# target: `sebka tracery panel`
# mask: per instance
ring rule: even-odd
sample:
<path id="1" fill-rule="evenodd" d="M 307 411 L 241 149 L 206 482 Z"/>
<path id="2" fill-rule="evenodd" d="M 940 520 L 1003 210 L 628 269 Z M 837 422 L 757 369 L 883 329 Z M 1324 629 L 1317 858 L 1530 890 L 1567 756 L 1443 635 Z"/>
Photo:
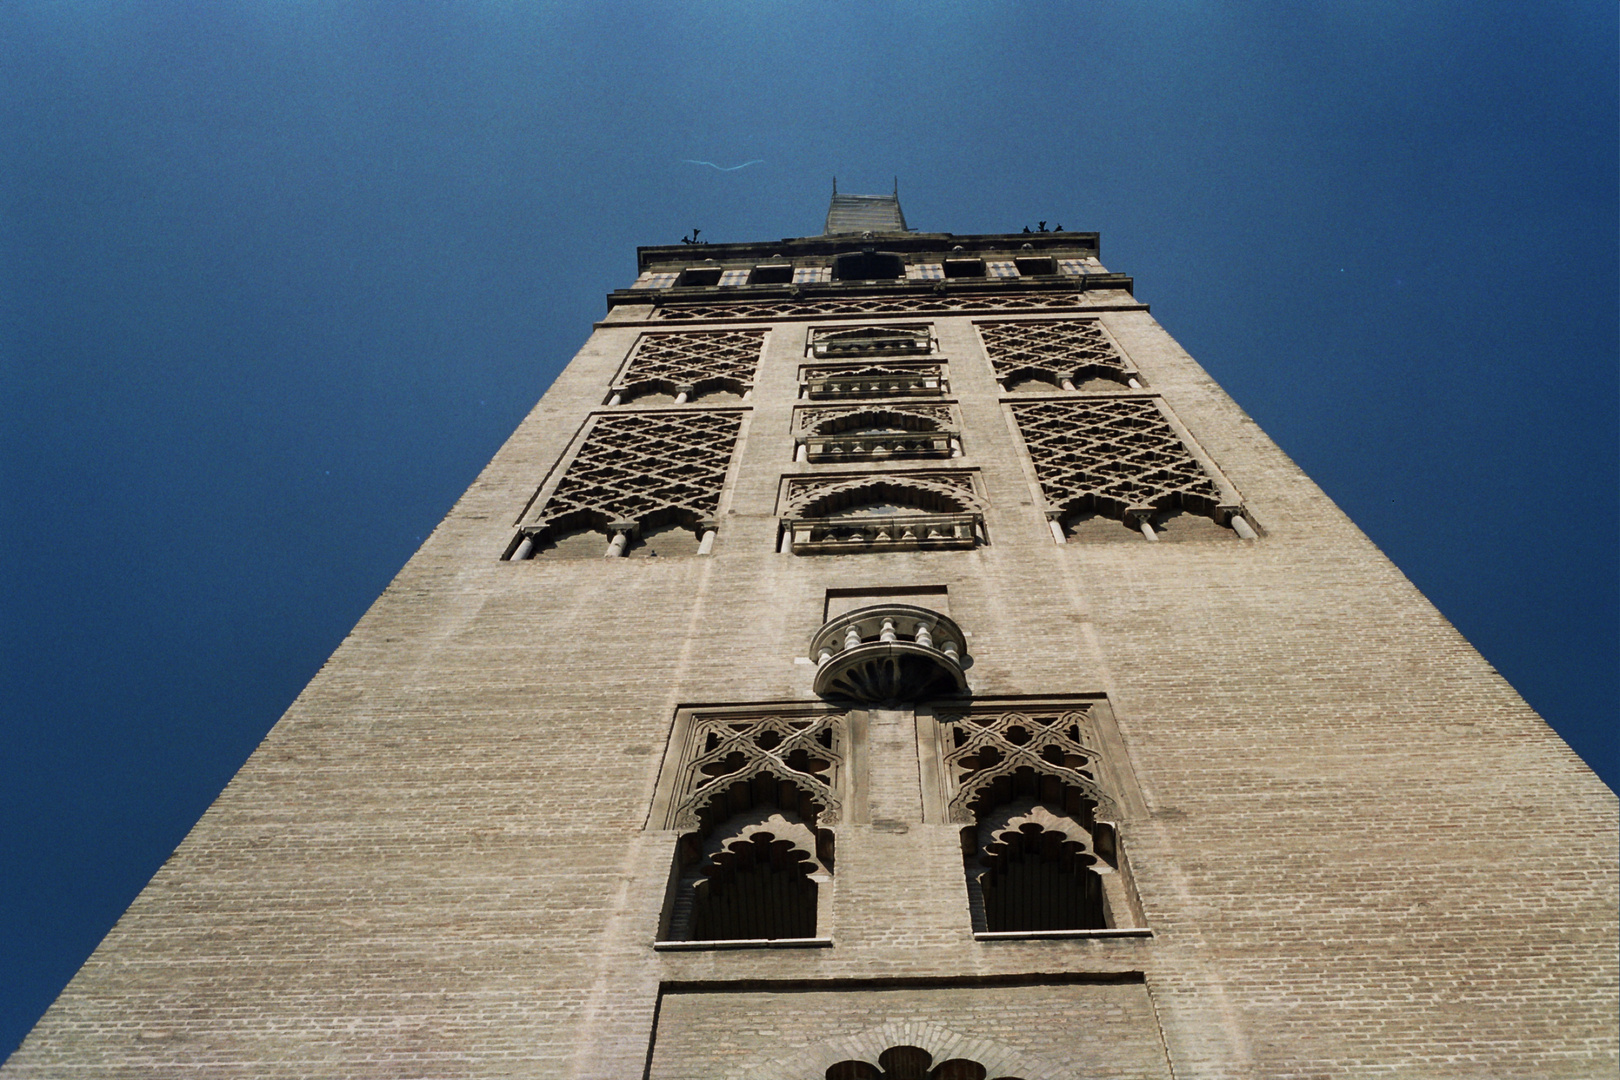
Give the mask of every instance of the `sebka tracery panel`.
<path id="1" fill-rule="evenodd" d="M 1234 494 L 1225 490 L 1194 455 L 1160 409 L 1156 399 L 1149 397 L 1081 397 L 1017 402 L 1008 403 L 1026 445 L 1050 512 L 1085 511 L 1121 518 L 1137 511 L 1178 507 L 1215 517 Z"/>
<path id="2" fill-rule="evenodd" d="M 763 329 L 647 334 L 641 337 L 621 378 L 615 383 L 614 392 L 619 400 L 629 400 L 647 393 L 692 394 L 718 388 L 740 396 L 750 391 L 766 335 Z"/>
<path id="3" fill-rule="evenodd" d="M 1059 385 L 1089 379 L 1105 379 L 1125 386 L 1135 374 L 1120 351 L 1108 337 L 1098 321 L 1090 319 L 988 322 L 976 323 L 997 379 L 1005 384 L 1030 378 Z"/>
<path id="4" fill-rule="evenodd" d="M 536 536 L 552 537 L 582 529 L 625 536 L 630 532 L 671 525 L 694 531 L 713 527 L 729 465 L 740 433 L 743 413 L 736 411 L 685 410 L 597 415 L 589 425 L 582 444 L 553 489 L 526 515 L 521 527 L 524 538 L 511 558 L 527 559 Z"/>

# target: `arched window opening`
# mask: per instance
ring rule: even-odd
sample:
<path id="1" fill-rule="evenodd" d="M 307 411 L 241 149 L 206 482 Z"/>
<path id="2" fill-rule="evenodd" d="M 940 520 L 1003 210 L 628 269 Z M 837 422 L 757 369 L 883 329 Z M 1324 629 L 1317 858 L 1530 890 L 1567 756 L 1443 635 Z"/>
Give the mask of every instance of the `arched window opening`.
<path id="1" fill-rule="evenodd" d="M 824 896 L 832 881 L 834 838 L 830 830 L 813 828 L 818 807 L 793 783 L 765 775 L 729 786 L 698 814 L 700 832 L 686 834 L 678 841 L 664 941 L 743 941 L 817 938 Z M 742 807 L 726 819 L 715 821 L 730 807 Z"/>
<path id="2" fill-rule="evenodd" d="M 829 1066 L 824 1073 L 825 1080 L 987 1080 L 989 1073 L 981 1063 L 965 1058 L 953 1058 L 934 1065 L 932 1054 L 921 1047 L 903 1045 L 889 1047 L 879 1054 L 876 1064 L 857 1059 L 844 1060 Z M 993 1080 L 1020 1080 L 1016 1077 L 999 1074 Z"/>
<path id="3" fill-rule="evenodd" d="M 700 871 L 705 876 L 694 884 L 691 940 L 729 940 L 807 938 L 816 936 L 816 885 L 810 876 L 816 867 L 813 858 L 789 839 L 778 839 L 773 832 L 759 831 L 729 841 L 711 855 Z"/>
<path id="4" fill-rule="evenodd" d="M 1111 828 L 1086 814 L 1092 825 L 1043 803 L 1025 799 L 987 814 L 978 825 L 963 830 L 964 867 L 972 922 L 976 933 L 1027 933 L 1110 929 L 1117 925 L 1112 909 L 1125 907 L 1108 894 L 1120 891 Z M 1110 891 L 1106 879 L 1113 876 L 1116 888 Z"/>

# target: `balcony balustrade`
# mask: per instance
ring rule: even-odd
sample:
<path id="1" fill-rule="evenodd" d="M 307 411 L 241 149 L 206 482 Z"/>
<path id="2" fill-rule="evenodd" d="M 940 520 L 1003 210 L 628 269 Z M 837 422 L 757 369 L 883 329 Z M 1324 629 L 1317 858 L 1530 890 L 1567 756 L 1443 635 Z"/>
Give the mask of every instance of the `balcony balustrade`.
<path id="1" fill-rule="evenodd" d="M 812 638 L 810 654 L 818 665 L 814 686 L 817 694 L 827 698 L 879 703 L 920 700 L 969 692 L 963 669 L 970 662 L 965 653 L 965 638 L 957 624 L 939 612 L 911 605 L 887 604 L 858 608 L 828 621 Z"/>
<path id="2" fill-rule="evenodd" d="M 878 517 L 856 516 L 847 517 L 791 518 L 784 520 L 783 550 L 799 555 L 855 553 L 894 550 L 937 550 L 970 549 L 983 540 L 982 517 L 976 513 L 949 513 Z"/>
<path id="3" fill-rule="evenodd" d="M 805 381 L 806 395 L 812 399 L 833 399 L 859 397 L 909 396 L 942 396 L 946 391 L 946 383 L 939 365 L 925 365 L 914 369 L 890 368 L 886 370 L 856 370 L 846 371 L 812 370 L 807 373 Z"/>
<path id="4" fill-rule="evenodd" d="M 895 458 L 942 458 L 962 456 L 960 439 L 954 431 L 939 431 L 847 432 L 830 435 L 807 434 L 799 437 L 801 452 L 798 459 L 817 462 L 860 460 L 883 460 Z"/>

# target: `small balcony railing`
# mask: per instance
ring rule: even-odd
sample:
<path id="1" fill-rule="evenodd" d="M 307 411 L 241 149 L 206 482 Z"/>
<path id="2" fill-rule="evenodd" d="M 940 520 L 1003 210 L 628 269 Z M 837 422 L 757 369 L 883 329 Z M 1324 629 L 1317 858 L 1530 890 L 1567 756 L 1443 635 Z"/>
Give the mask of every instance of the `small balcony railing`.
<path id="1" fill-rule="evenodd" d="M 932 334 L 927 326 L 905 327 L 843 329 L 839 328 L 814 330 L 811 334 L 811 352 L 818 358 L 847 356 L 926 355 L 932 350 Z"/>
<path id="2" fill-rule="evenodd" d="M 806 395 L 812 399 L 830 399 L 856 397 L 908 396 L 939 396 L 945 394 L 945 381 L 939 372 L 920 371 L 913 373 L 899 373 L 879 375 L 812 375 L 806 379 Z"/>
<path id="3" fill-rule="evenodd" d="M 912 701 L 967 693 L 968 685 L 962 668 L 969 662 L 964 650 L 964 636 L 955 622 L 937 611 L 911 605 L 889 604 L 858 608 L 828 621 L 811 640 L 811 656 L 817 664 L 815 692 L 823 697 L 871 702 Z"/>
<path id="4" fill-rule="evenodd" d="M 949 431 L 906 431 L 902 432 L 854 432 L 829 435 L 803 435 L 799 437 L 801 452 L 799 459 L 817 462 L 858 460 L 882 460 L 894 458 L 941 458 L 962 456 L 961 444 L 957 434 Z"/>
<path id="5" fill-rule="evenodd" d="M 972 549 L 982 540 L 982 517 L 975 513 L 907 515 L 894 517 L 790 518 L 784 521 L 784 547 L 796 555 L 856 553 L 877 551 Z"/>

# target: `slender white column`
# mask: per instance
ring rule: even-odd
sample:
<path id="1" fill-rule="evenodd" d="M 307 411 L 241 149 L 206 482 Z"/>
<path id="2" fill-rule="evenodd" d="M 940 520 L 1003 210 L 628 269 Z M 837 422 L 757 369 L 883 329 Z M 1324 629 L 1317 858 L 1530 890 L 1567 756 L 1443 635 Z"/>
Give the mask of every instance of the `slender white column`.
<path id="1" fill-rule="evenodd" d="M 954 458 L 960 458 L 964 456 L 961 440 L 957 437 L 952 436 L 949 440 L 949 444 L 951 449 L 951 456 Z"/>
<path id="2" fill-rule="evenodd" d="M 1061 523 L 1055 519 L 1049 519 L 1049 526 L 1056 542 L 1060 544 L 1066 543 L 1066 538 Z"/>
<path id="3" fill-rule="evenodd" d="M 621 404 L 622 395 L 616 391 L 610 398 L 608 402 L 608 406 L 616 406 Z"/>
<path id="4" fill-rule="evenodd" d="M 1060 378 L 1060 387 L 1065 390 L 1075 390 L 1075 386 L 1071 378 Z"/>
<path id="5" fill-rule="evenodd" d="M 716 528 L 708 528 L 703 530 L 698 551 L 699 555 L 707 555 L 711 553 L 717 533 Z"/>
<path id="6" fill-rule="evenodd" d="M 523 561 L 528 559 L 532 553 L 533 549 L 533 537 L 529 535 L 525 535 L 511 555 L 509 561 Z"/>
<path id="7" fill-rule="evenodd" d="M 1247 540 L 1257 539 L 1257 534 L 1251 525 L 1242 514 L 1234 514 L 1230 520 L 1231 526 L 1240 538 Z"/>
<path id="8" fill-rule="evenodd" d="M 674 401 L 675 404 L 682 404 L 687 402 L 688 398 L 688 391 L 682 390 L 676 394 Z"/>
<path id="9" fill-rule="evenodd" d="M 623 557 L 628 539 L 628 532 L 620 530 L 614 533 L 603 557 L 608 558 Z"/>
<path id="10" fill-rule="evenodd" d="M 1147 518 L 1144 517 L 1139 520 L 1139 529 L 1147 541 L 1158 542 L 1158 536 Z"/>
<path id="11" fill-rule="evenodd" d="M 797 449 L 795 460 L 799 462 L 806 462 L 808 459 L 808 446 L 804 443 L 800 443 Z"/>
<path id="12" fill-rule="evenodd" d="M 891 618 L 884 618 L 880 634 L 880 640 L 886 643 L 894 642 L 897 638 L 897 632 L 894 620 Z"/>
<path id="13" fill-rule="evenodd" d="M 1130 388 L 1137 389 L 1142 388 L 1140 383 L 1136 378 L 1132 377 L 1127 379 L 1127 384 Z"/>

